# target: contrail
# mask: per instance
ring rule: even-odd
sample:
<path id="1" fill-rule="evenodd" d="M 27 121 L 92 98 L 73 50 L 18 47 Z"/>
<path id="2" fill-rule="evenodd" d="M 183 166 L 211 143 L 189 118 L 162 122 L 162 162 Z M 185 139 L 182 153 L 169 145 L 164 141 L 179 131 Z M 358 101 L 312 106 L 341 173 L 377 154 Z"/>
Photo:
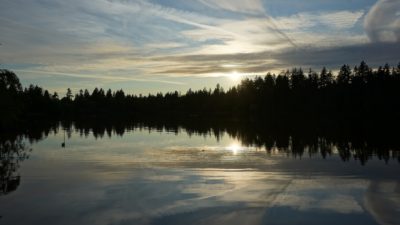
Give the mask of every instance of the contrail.
<path id="1" fill-rule="evenodd" d="M 271 25 L 273 30 L 280 34 L 283 37 L 289 42 L 292 46 L 297 48 L 298 47 L 296 43 L 294 43 L 294 41 L 285 33 L 277 26 L 275 21 L 271 16 L 267 15 L 268 14 L 264 12 L 264 16 L 265 16 L 269 23 L 269 25 Z"/>

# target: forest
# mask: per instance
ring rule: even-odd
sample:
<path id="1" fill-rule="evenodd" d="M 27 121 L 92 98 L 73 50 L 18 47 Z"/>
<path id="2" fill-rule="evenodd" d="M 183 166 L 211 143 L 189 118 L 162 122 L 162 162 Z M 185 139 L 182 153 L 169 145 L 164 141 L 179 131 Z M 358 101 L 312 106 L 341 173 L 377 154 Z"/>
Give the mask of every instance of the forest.
<path id="1" fill-rule="evenodd" d="M 65 96 L 60 96 L 56 93 L 51 93 L 43 88 L 35 85 L 23 88 L 15 72 L 4 69 L 0 70 L 0 100 L 1 104 L 0 119 L 0 129 L 15 127 L 33 120 L 41 119 L 50 120 L 93 118 L 184 118 L 188 119 L 205 118 L 217 118 L 243 120 L 306 121 L 332 121 L 370 123 L 398 123 L 400 114 L 400 63 L 395 67 L 386 64 L 375 69 L 370 67 L 363 61 L 353 68 L 345 64 L 335 74 L 324 67 L 320 72 L 310 69 L 306 71 L 300 68 L 295 68 L 276 74 L 269 73 L 264 76 L 243 79 L 238 85 L 225 90 L 219 85 L 212 89 L 193 90 L 189 89 L 186 93 L 174 92 L 143 95 L 126 94 L 123 90 L 104 90 L 98 87 L 91 91 L 84 89 L 75 94 L 68 88 Z"/>

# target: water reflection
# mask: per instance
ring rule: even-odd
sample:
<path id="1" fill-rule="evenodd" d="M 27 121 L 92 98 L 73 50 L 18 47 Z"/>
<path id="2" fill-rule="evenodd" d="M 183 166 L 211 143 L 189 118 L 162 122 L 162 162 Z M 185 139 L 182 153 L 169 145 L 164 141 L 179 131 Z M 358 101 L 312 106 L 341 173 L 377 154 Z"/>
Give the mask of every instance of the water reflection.
<path id="1" fill-rule="evenodd" d="M 393 136 L 387 135 L 372 136 L 349 133 L 343 134 L 337 131 L 287 130 L 262 125 L 254 126 L 231 123 L 226 124 L 201 122 L 198 127 L 185 122 L 168 124 L 144 122 L 99 124 L 87 122 L 66 122 L 50 124 L 42 128 L 27 128 L 24 132 L 4 137 L 0 143 L 2 160 L 1 177 L 3 190 L 11 190 L 19 184 L 18 189 L 12 194 L 1 196 L 0 210 L 3 224 L 205 224 L 399 224 L 400 192 L 398 176 L 399 172 L 399 143 Z M 30 154 L 30 159 L 21 163 Z M 33 147 L 32 153 L 26 146 Z"/>
<path id="2" fill-rule="evenodd" d="M 244 149 L 239 143 L 235 142 L 231 144 L 226 148 L 230 151 L 235 155 L 237 155 L 241 150 L 245 150 Z"/>
<path id="3" fill-rule="evenodd" d="M 172 133 L 176 135 L 182 132 L 186 133 L 190 137 L 194 135 L 198 136 L 209 137 L 214 136 L 218 141 L 225 133 L 237 141 L 226 147 L 236 154 L 241 151 L 248 148 L 254 148 L 263 149 L 266 153 L 271 154 L 278 152 L 296 158 L 319 156 L 323 158 L 338 154 L 343 161 L 355 160 L 364 165 L 372 158 L 375 157 L 387 163 L 391 160 L 396 160 L 400 163 L 400 143 L 395 133 L 389 131 L 375 130 L 360 130 L 353 128 L 345 128 L 329 127 L 324 130 L 307 127 L 298 127 L 284 128 L 266 124 L 254 124 L 234 122 L 230 121 L 226 122 L 218 121 L 202 121 L 195 123 L 192 121 L 169 122 L 145 121 L 99 123 L 96 121 L 74 122 L 61 122 L 61 128 L 57 124 L 51 124 L 44 129 L 42 133 L 36 130 L 36 136 L 29 132 L 28 135 L 30 139 L 40 139 L 47 136 L 51 130 L 57 133 L 60 128 L 70 138 L 72 132 L 79 133 L 81 137 L 87 137 L 92 134 L 97 140 L 106 137 L 111 138 L 113 135 L 122 137 L 125 133 L 133 131 L 160 132 Z M 65 141 L 61 143 L 65 147 Z"/>
<path id="4" fill-rule="evenodd" d="M 28 154 L 26 150 L 25 144 L 23 142 L 21 137 L 18 137 L 14 139 L 0 139 L 0 183 L 0 195 L 4 195 L 14 191 L 17 189 L 20 183 L 20 177 L 18 174 L 18 170 L 21 162 L 28 158 Z"/>
<path id="5" fill-rule="evenodd" d="M 109 138 L 116 136 L 123 137 L 126 132 L 141 132 L 145 131 L 149 133 L 158 132 L 171 133 L 177 135 L 183 132 L 189 136 L 215 137 L 218 141 L 224 134 L 235 140 L 224 148 L 235 154 L 254 149 L 262 150 L 269 155 L 283 154 L 295 158 L 300 158 L 318 156 L 325 158 L 334 155 L 339 155 L 343 161 L 357 160 L 364 166 L 371 159 L 375 157 L 387 163 L 391 160 L 395 160 L 400 162 L 400 144 L 394 132 L 384 132 L 380 130 L 372 130 L 362 131 L 349 129 L 341 130 L 333 127 L 326 130 L 319 130 L 309 127 L 293 128 L 289 129 L 285 128 L 262 124 L 245 124 L 230 121 L 228 122 L 202 121 L 198 123 L 181 121 L 173 123 L 158 122 L 154 121 L 124 122 L 113 121 L 108 123 L 99 123 L 96 121 L 84 121 L 72 122 L 62 121 L 61 123 L 53 122 L 55 123 L 36 124 L 19 132 L 6 135 L 15 139 L 18 137 L 24 138 L 31 143 L 37 142 L 45 138 L 50 134 L 56 134 L 62 131 L 63 137 L 59 144 L 65 148 L 69 139 L 73 133 L 77 133 L 82 137 L 88 138 L 90 134 L 96 139 Z"/>

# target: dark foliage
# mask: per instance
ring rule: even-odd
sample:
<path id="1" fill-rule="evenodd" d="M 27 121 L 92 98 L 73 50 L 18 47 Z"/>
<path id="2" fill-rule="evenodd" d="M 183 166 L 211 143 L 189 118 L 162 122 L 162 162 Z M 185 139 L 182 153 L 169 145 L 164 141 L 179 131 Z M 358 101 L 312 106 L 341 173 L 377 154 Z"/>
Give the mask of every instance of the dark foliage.
<path id="1" fill-rule="evenodd" d="M 18 173 L 18 168 L 19 170 L 20 163 L 28 157 L 27 151 L 25 145 L 22 140 L 20 136 L 13 138 L 9 139 L 5 139 L 2 137 L 0 137 L 0 195 L 4 195 L 16 190 L 20 183 L 20 177 Z"/>
<path id="2" fill-rule="evenodd" d="M 214 90 L 208 89 L 193 91 L 189 89 L 184 95 L 177 92 L 150 94 L 146 96 L 125 94 L 123 90 L 114 91 L 95 88 L 91 93 L 87 90 L 81 90 L 74 95 L 69 88 L 65 97 L 60 98 L 56 92 L 52 94 L 40 87 L 31 85 L 23 90 L 16 75 L 12 72 L 5 70 L 0 70 L 0 92 L 2 106 L 0 127 L 12 126 L 22 121 L 28 121 L 32 118 L 84 118 L 137 117 L 145 115 L 149 117 L 174 117 L 197 118 L 201 117 L 274 120 L 282 120 L 295 122 L 300 120 L 321 121 L 344 121 L 350 123 L 388 123 L 397 122 L 400 113 L 400 64 L 395 68 L 385 65 L 375 70 L 371 69 L 364 61 L 352 70 L 347 64 L 342 66 L 336 76 L 325 68 L 318 73 L 310 69 L 306 74 L 302 69 L 295 68 L 277 75 L 269 73 L 265 76 L 242 80 L 240 84 L 225 91 L 218 84 Z"/>

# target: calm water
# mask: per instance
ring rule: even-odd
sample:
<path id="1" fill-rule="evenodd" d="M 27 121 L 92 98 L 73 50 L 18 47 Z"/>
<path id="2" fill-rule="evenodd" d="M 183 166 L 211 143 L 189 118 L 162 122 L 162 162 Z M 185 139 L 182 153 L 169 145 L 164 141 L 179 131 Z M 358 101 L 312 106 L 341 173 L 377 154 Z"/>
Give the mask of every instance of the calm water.
<path id="1" fill-rule="evenodd" d="M 72 125 L 65 128 L 58 126 L 45 130 L 25 132 L 22 136 L 10 136 L 1 140 L 1 167 L 0 224 L 16 225 L 21 224 L 83 224 L 244 224 L 400 224 L 400 166 L 398 149 L 390 144 L 376 142 L 368 143 L 363 140 L 331 139 L 315 136 L 296 137 L 291 135 L 281 135 L 253 133 L 232 129 L 190 129 L 177 126 L 172 129 L 161 126 L 150 129 L 146 126 L 116 127 L 80 127 Z"/>

